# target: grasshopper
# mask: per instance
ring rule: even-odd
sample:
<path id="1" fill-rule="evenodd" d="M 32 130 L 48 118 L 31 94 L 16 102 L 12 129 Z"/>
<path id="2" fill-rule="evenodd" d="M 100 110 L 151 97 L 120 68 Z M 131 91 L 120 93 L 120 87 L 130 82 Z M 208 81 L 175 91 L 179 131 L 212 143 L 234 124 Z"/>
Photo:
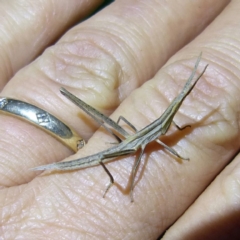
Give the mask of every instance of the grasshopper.
<path id="1" fill-rule="evenodd" d="M 194 87 L 206 70 L 208 66 L 207 64 L 195 81 L 193 80 L 201 58 L 201 53 L 197 60 L 194 68 L 184 87 L 178 96 L 173 100 L 165 111 L 161 116 L 141 130 L 137 131 L 134 126 L 123 117 L 119 117 L 118 121 L 116 122 L 98 111 L 75 96 L 62 87 L 60 92 L 69 99 L 104 127 L 118 139 L 119 143 L 112 147 L 92 155 L 74 160 L 49 164 L 33 168 L 32 170 L 75 170 L 94 166 L 101 165 L 110 178 L 110 181 L 103 196 L 104 197 L 114 182 L 114 179 L 104 163 L 110 162 L 112 158 L 132 154 L 140 149 L 139 155 L 133 167 L 130 190 L 131 188 L 131 201 L 133 201 L 133 197 L 134 179 L 139 165 L 145 149 L 148 144 L 154 141 L 161 145 L 172 154 L 183 160 L 190 160 L 179 155 L 176 151 L 159 140 L 160 135 L 165 135 L 172 122 L 180 130 L 185 129 L 177 126 L 173 119 L 184 100 Z M 131 135 L 118 124 L 121 119 L 131 126 L 136 132 Z M 122 140 L 106 126 L 103 123 L 107 124 L 126 139 Z"/>

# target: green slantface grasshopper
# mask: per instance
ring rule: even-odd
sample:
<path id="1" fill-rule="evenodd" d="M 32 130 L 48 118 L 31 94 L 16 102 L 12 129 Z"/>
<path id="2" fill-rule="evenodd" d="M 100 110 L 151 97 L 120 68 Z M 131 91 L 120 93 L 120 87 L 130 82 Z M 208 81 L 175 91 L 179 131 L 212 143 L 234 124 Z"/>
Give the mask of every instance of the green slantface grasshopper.
<path id="1" fill-rule="evenodd" d="M 120 143 L 110 148 L 92 155 L 75 160 L 55 163 L 41 166 L 32 169 L 35 170 L 72 170 L 90 167 L 92 166 L 101 165 L 109 176 L 110 182 L 104 194 L 105 195 L 114 182 L 114 179 L 104 163 L 111 161 L 112 158 L 135 153 L 140 148 L 140 152 L 138 158 L 133 168 L 131 186 L 131 199 L 133 202 L 133 196 L 134 178 L 146 146 L 151 142 L 155 141 L 161 145 L 174 155 L 184 160 L 189 160 L 182 157 L 174 150 L 159 140 L 159 136 L 166 134 L 172 122 L 178 129 L 182 130 L 173 122 L 173 118 L 177 112 L 183 101 L 193 88 L 204 73 L 208 65 L 206 65 L 200 75 L 199 75 L 194 82 L 194 77 L 201 58 L 201 54 L 198 58 L 192 73 L 186 83 L 179 95 L 173 100 L 169 106 L 161 116 L 153 122 L 141 130 L 137 131 L 132 124 L 122 117 L 118 118 L 124 120 L 137 132 L 131 135 L 126 132 L 120 125 L 112 120 L 70 93 L 66 90 L 62 88 L 61 93 L 67 97 L 89 115 L 95 119 L 98 123 L 102 124 L 106 123 L 117 131 L 121 135 L 126 138 L 123 140 L 119 139 L 109 128 L 103 125 L 109 132 L 116 136 Z"/>

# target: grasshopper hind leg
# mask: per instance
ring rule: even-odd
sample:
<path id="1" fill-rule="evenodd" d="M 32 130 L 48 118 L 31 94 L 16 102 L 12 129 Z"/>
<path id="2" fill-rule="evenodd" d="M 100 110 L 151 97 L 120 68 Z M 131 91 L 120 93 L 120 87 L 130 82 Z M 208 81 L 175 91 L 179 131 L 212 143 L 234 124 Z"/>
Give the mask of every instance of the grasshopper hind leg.
<path id="1" fill-rule="evenodd" d="M 138 168 L 141 161 L 142 156 L 144 152 L 146 146 L 142 146 L 141 149 L 141 151 L 136 162 L 135 163 L 133 167 L 132 174 L 131 185 L 130 189 L 131 193 L 130 191 L 131 202 L 134 202 L 133 193 L 134 185 L 134 181 L 136 174 Z"/>

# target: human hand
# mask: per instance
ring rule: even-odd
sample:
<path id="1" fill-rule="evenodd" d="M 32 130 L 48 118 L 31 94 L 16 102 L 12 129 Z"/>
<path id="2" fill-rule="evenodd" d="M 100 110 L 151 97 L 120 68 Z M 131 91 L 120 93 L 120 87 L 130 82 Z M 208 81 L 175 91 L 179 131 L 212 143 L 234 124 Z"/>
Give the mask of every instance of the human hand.
<path id="1" fill-rule="evenodd" d="M 2 188 L 0 196 L 1 210 L 1 235 L 4 239 L 155 239 L 169 228 L 163 239 L 225 239 L 223 235 L 231 233 L 239 237 L 239 166 L 240 156 L 236 155 L 239 150 L 240 109 L 239 78 L 239 21 L 238 10 L 240 6 L 239 1 L 209 1 L 200 0 L 183 2 L 165 1 L 117 1 L 89 19 L 79 24 L 64 34 L 58 42 L 49 48 L 33 62 L 30 62 L 52 41 L 58 38 L 63 31 L 72 24 L 92 11 L 101 1 L 85 1 L 79 2 L 54 1 L 51 6 L 49 1 L 42 2 L 42 6 L 32 4 L 21 6 L 3 2 L 1 9 L 3 18 L 0 36 L 2 49 L 0 58 L 2 75 L 1 84 L 3 90 L 1 95 L 26 101 L 44 109 L 76 129 L 80 135 L 89 140 L 88 144 L 75 155 L 58 141 L 34 126 L 11 116 L 0 115 L 1 137 L 1 163 L 0 176 Z M 174 120 L 181 126 L 191 124 L 193 128 L 179 132 L 172 127 L 165 138 L 161 138 L 180 154 L 190 158 L 190 162 L 180 162 L 157 145 L 151 144 L 146 150 L 137 177 L 134 193 L 135 202 L 131 204 L 128 192 L 129 179 L 135 155 L 119 159 L 107 165 L 115 179 L 117 185 L 111 188 L 106 197 L 102 196 L 109 178 L 100 166 L 77 171 L 57 173 L 45 173 L 33 172 L 28 169 L 41 165 L 66 159 L 74 159 L 94 153 L 108 147 L 114 138 L 101 129 L 91 137 L 98 127 L 95 123 L 59 93 L 59 88 L 63 86 L 94 107 L 111 116 L 115 121 L 121 114 L 139 129 L 158 118 L 173 99 L 180 91 L 189 75 L 200 52 L 204 54 L 198 71 L 208 62 L 209 68 L 194 89 L 184 102 Z"/>

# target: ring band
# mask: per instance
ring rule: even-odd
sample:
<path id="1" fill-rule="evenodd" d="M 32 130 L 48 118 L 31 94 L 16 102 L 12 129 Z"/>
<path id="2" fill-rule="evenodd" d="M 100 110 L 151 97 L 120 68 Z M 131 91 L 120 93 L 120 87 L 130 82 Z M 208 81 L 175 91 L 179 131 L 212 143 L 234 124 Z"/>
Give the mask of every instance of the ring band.
<path id="1" fill-rule="evenodd" d="M 4 113 L 16 116 L 29 122 L 42 129 L 53 136 L 58 140 L 63 143 L 75 152 L 84 146 L 85 142 L 74 130 L 69 127 L 64 123 L 49 113 L 40 108 L 28 103 L 18 100 L 4 97 L 0 97 L 0 111 L 4 112 Z"/>

